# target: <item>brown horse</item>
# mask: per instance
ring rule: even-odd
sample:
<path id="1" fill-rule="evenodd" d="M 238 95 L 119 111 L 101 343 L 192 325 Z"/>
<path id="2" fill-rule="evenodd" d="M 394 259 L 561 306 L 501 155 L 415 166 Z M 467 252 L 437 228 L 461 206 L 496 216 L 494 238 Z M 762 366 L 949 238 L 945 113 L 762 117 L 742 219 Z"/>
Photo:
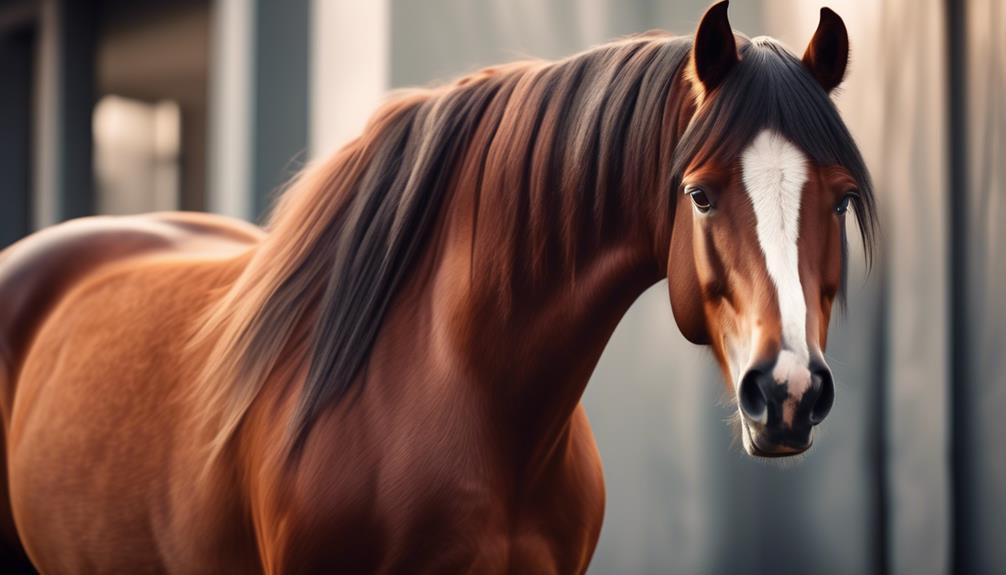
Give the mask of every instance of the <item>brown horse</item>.
<path id="1" fill-rule="evenodd" d="M 843 290 L 846 209 L 852 204 L 868 244 L 875 227 L 868 171 L 828 95 L 844 76 L 849 46 L 843 22 L 827 8 L 802 61 L 770 39 L 748 39 L 731 31 L 724 1 L 709 9 L 693 39 L 650 34 L 614 42 L 561 61 L 520 63 L 483 71 L 440 89 L 405 92 L 380 110 L 361 137 L 293 182 L 274 212 L 266 232 L 217 216 L 176 214 L 77 220 L 31 236 L 0 254 L 0 382 L 6 473 L 0 520 L 10 564 L 26 556 L 41 572 L 490 573 L 580 573 L 586 569 L 601 529 L 605 497 L 599 456 L 579 398 L 607 340 L 624 312 L 645 289 L 666 276 L 676 321 L 690 341 L 712 345 L 737 404 L 744 447 L 755 456 L 803 452 L 834 401 L 833 381 L 823 358 L 831 307 Z"/>

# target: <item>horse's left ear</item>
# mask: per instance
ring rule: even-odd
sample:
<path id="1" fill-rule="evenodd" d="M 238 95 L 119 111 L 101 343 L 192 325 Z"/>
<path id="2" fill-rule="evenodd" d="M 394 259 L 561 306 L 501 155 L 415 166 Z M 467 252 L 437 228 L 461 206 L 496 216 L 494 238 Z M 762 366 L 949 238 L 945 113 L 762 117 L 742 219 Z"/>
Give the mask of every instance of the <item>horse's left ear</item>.
<path id="1" fill-rule="evenodd" d="M 835 12 L 825 7 L 820 10 L 820 19 L 818 27 L 803 56 L 803 63 L 818 81 L 826 92 L 830 92 L 842 82 L 848 62 L 849 52 L 849 44 L 847 30 L 842 19 Z"/>

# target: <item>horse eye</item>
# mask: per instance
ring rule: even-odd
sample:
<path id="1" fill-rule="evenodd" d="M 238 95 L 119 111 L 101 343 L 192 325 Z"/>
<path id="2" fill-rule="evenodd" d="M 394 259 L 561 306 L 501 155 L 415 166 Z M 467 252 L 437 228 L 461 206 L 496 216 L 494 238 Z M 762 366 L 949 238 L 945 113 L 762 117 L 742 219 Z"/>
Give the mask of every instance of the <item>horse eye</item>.
<path id="1" fill-rule="evenodd" d="M 848 210 L 849 204 L 853 199 L 858 197 L 858 193 L 851 191 L 844 195 L 835 207 L 834 210 L 836 214 L 841 215 L 845 214 Z"/>
<path id="2" fill-rule="evenodd" d="M 696 209 L 702 213 L 707 213 L 712 207 L 711 202 L 706 193 L 700 188 L 692 188 L 688 193 Z"/>

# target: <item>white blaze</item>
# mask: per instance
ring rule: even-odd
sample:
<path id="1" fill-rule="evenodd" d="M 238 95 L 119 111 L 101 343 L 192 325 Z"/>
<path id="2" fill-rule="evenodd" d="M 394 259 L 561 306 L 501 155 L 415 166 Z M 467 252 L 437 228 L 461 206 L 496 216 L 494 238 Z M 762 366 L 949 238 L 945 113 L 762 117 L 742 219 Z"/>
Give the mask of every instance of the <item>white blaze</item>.
<path id="1" fill-rule="evenodd" d="M 790 381 L 790 395 L 799 398 L 810 383 L 810 375 L 808 370 L 809 354 L 806 336 L 806 304 L 799 273 L 798 253 L 799 220 L 802 191 L 808 177 L 807 160 L 793 144 L 774 132 L 766 130 L 758 135 L 744 152 L 741 159 L 743 183 L 752 203 L 756 219 L 757 236 L 765 259 L 767 271 L 776 288 L 781 316 L 783 351 L 778 359 L 773 375 L 778 382 Z"/>

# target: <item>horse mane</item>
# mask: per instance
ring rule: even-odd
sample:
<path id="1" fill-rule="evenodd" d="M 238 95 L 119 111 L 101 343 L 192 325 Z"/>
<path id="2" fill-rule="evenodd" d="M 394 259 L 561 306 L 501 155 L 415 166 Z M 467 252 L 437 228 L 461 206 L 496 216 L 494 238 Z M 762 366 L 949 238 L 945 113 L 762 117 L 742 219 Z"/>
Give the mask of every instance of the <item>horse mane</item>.
<path id="1" fill-rule="evenodd" d="M 644 193 L 666 188 L 673 151 L 668 129 L 680 134 L 688 118 L 675 117 L 671 98 L 691 98 L 690 94 L 671 94 L 685 69 L 692 40 L 651 33 L 613 42 L 557 62 L 522 62 L 478 72 L 444 87 L 401 92 L 376 113 L 362 135 L 328 159 L 302 172 L 282 195 L 268 223 L 269 233 L 239 277 L 207 311 L 192 344 L 211 347 L 197 390 L 207 419 L 215 423 L 215 450 L 224 446 L 269 378 L 305 378 L 291 426 L 291 440 L 301 442 L 319 412 L 360 388 L 361 374 L 391 301 L 429 245 L 449 199 L 457 188 L 475 189 L 473 262 L 479 234 L 492 234 L 487 274 L 497 286 L 513 286 L 519 274 L 571 273 L 586 247 L 601 241 L 613 228 L 613 214 L 638 208 L 644 197 L 660 197 L 656 210 L 668 228 L 673 214 L 672 194 Z M 487 213 L 493 220 L 491 228 L 483 223 Z"/>

